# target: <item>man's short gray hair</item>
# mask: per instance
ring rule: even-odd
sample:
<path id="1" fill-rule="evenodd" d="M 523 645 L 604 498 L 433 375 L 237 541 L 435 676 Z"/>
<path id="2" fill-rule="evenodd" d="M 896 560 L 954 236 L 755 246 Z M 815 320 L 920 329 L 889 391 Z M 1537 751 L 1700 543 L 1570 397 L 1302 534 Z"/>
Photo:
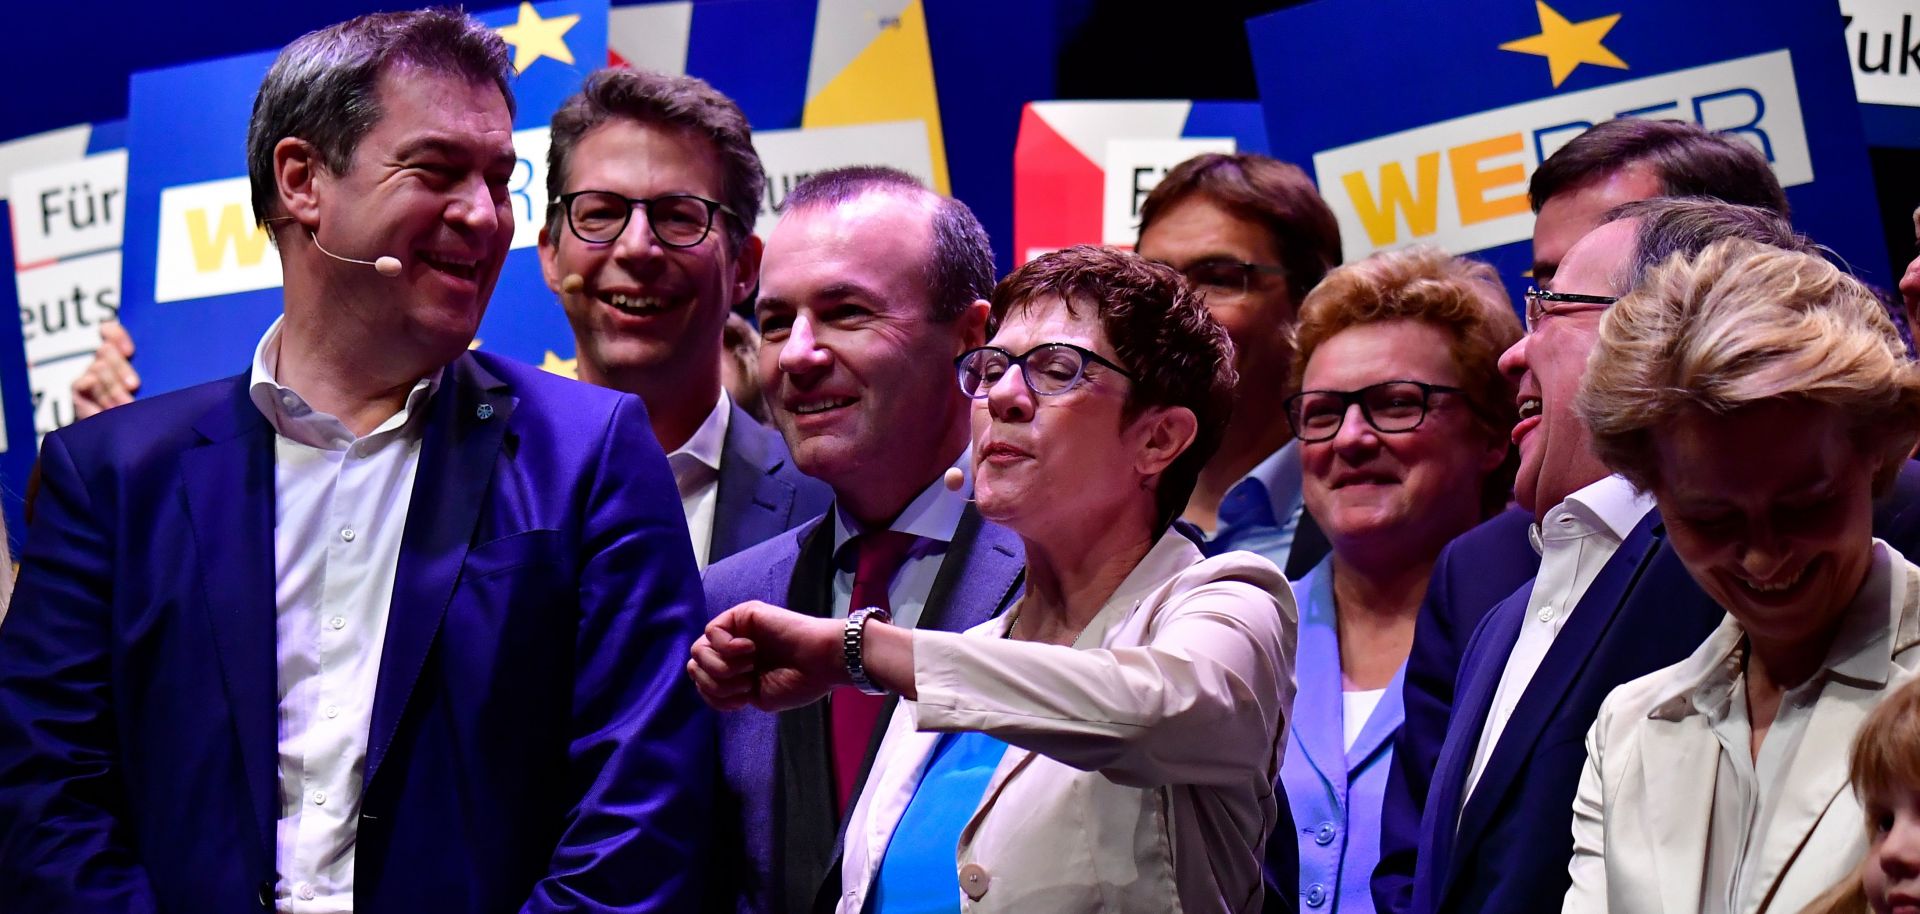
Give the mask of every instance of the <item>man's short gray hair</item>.
<path id="1" fill-rule="evenodd" d="M 1624 275 L 1614 277 L 1616 288 L 1622 294 L 1640 285 L 1649 271 L 1677 253 L 1691 259 L 1715 242 L 1734 237 L 1786 251 L 1818 255 L 1821 251 L 1812 241 L 1796 232 L 1788 218 L 1782 213 L 1759 207 L 1730 203 L 1715 198 L 1694 196 L 1654 198 L 1627 203 L 1608 211 L 1603 221 L 1637 220 L 1633 250 Z"/>
<path id="2" fill-rule="evenodd" d="M 454 7 L 366 15 L 303 35 L 283 49 L 267 74 L 256 97 L 249 126 L 247 153 L 252 205 L 257 225 L 279 215 L 278 190 L 273 161 L 274 148 L 282 138 L 297 137 L 313 144 L 326 168 L 337 174 L 349 171 L 356 146 L 382 117 L 376 89 L 381 75 L 402 64 L 498 86 L 510 113 L 515 107 L 507 48 L 497 33 Z"/>

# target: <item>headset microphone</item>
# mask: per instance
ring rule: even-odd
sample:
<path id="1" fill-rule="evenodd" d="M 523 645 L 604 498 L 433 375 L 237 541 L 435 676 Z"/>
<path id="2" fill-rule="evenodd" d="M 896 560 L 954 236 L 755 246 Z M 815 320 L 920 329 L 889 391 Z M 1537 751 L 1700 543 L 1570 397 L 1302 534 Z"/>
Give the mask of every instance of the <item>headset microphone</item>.
<path id="1" fill-rule="evenodd" d="M 958 467 L 951 467 L 943 474 L 943 482 L 948 491 L 959 492 L 965 483 L 965 473 Z"/>
<path id="2" fill-rule="evenodd" d="M 574 295 L 580 294 L 584 289 L 585 283 L 583 277 L 575 272 L 564 277 L 561 283 L 561 290 L 563 294 Z"/>
<path id="3" fill-rule="evenodd" d="M 343 262 L 371 266 L 380 274 L 387 277 L 397 277 L 402 271 L 403 266 L 400 260 L 390 255 L 383 255 L 372 261 L 363 260 L 340 256 L 329 251 L 319 243 L 314 232 L 310 231 L 309 235 L 317 249 L 327 256 Z"/>

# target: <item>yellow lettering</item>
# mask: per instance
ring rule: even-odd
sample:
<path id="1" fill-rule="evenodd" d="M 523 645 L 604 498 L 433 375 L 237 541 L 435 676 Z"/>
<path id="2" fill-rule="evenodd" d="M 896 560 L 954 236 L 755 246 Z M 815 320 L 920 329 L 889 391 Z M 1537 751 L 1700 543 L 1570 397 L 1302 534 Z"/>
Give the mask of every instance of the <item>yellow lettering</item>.
<path id="1" fill-rule="evenodd" d="M 1381 168 L 1379 197 L 1377 203 L 1362 171 L 1342 175 L 1342 182 L 1373 245 L 1377 247 L 1392 245 L 1398 240 L 1396 212 L 1403 212 L 1409 228 L 1414 236 L 1432 235 L 1437 229 L 1437 198 L 1440 152 L 1419 155 L 1416 161 L 1417 194 L 1410 188 L 1401 162 L 1389 162 Z"/>
<path id="2" fill-rule="evenodd" d="M 204 274 L 221 269 L 229 246 L 234 250 L 238 267 L 249 267 L 261 263 L 269 237 L 264 229 L 249 222 L 242 204 L 232 203 L 221 208 L 218 225 L 210 236 L 206 209 L 190 209 L 185 214 L 189 239 L 197 271 Z"/>
<path id="3" fill-rule="evenodd" d="M 1522 134 L 1515 133 L 1457 146 L 1447 152 L 1462 225 L 1471 225 L 1495 219 L 1527 212 L 1529 207 L 1525 192 L 1490 199 L 1486 196 L 1489 190 L 1525 183 L 1526 178 L 1524 166 L 1517 162 L 1488 170 L 1481 168 L 1483 161 L 1496 156 L 1516 154 L 1523 150 Z"/>

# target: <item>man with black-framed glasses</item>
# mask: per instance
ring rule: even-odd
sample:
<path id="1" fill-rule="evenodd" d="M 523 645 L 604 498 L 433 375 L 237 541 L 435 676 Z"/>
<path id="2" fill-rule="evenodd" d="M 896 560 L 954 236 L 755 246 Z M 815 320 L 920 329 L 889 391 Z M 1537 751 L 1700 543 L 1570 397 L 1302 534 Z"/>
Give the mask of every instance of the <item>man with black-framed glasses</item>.
<path id="1" fill-rule="evenodd" d="M 758 284 L 762 243 L 752 235 L 765 179 L 744 115 L 731 100 L 699 79 L 615 67 L 596 73 L 554 114 L 549 152 L 549 213 L 538 242 L 543 274 L 564 308 L 576 340 L 576 375 L 582 381 L 639 395 L 675 476 L 698 564 L 703 568 L 823 512 L 831 496 L 826 487 L 797 470 L 779 434 L 754 421 L 726 392 L 721 379 L 727 314 L 749 298 Z"/>
<path id="2" fill-rule="evenodd" d="M 1666 543 L 1653 501 L 1593 457 L 1590 431 L 1572 407 L 1608 308 L 1629 292 L 1650 267 L 1675 255 L 1692 256 L 1718 239 L 1737 238 L 1804 252 L 1815 250 L 1779 213 L 1702 198 L 1667 198 L 1632 202 L 1603 213 L 1600 225 L 1568 248 L 1548 288 L 1527 295 L 1528 334 L 1502 357 L 1502 369 L 1517 382 L 1520 420 L 1512 435 L 1522 455 L 1515 496 L 1533 521 L 1533 549 L 1503 547 L 1480 528 L 1459 538 L 1443 553 L 1434 573 L 1501 579 L 1520 566 L 1534 570 L 1532 579 L 1490 609 L 1453 670 L 1460 690 L 1442 734 L 1428 740 L 1443 746 L 1431 771 L 1407 902 L 1418 912 L 1553 910 L 1567 892 L 1573 802 L 1585 753 L 1579 740 L 1612 688 L 1687 657 L 1724 614 L 1699 588 Z M 1920 476 L 1910 463 L 1888 497 L 1876 505 L 1874 533 L 1904 553 L 1915 549 Z M 1384 859 L 1373 884 L 1379 900 L 1388 863 Z"/>
<path id="3" fill-rule="evenodd" d="M 1292 358 L 1289 337 L 1300 301 L 1342 257 L 1338 224 L 1311 180 L 1300 168 L 1262 155 L 1245 153 L 1200 155 L 1173 168 L 1142 203 L 1138 254 L 1172 266 L 1187 278 L 1232 339 L 1239 378 L 1233 415 L 1220 447 L 1201 474 L 1182 517 L 1197 533 L 1209 555 L 1240 549 L 1260 553 L 1297 580 L 1328 553 L 1328 541 L 1303 507 L 1299 450 L 1282 416 Z"/>

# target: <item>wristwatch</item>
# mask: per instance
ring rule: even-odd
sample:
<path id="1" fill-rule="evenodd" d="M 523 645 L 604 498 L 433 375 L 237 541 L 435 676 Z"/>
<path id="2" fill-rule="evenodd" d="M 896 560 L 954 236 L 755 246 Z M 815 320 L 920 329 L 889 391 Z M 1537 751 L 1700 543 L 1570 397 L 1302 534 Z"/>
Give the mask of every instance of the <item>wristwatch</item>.
<path id="1" fill-rule="evenodd" d="M 865 694 L 882 695 L 886 693 L 885 689 L 877 685 L 868 677 L 864 662 L 863 651 L 865 625 L 870 618 L 885 623 L 892 621 L 889 610 L 878 607 L 865 607 L 849 613 L 843 631 L 843 653 L 846 670 L 853 685 Z"/>

